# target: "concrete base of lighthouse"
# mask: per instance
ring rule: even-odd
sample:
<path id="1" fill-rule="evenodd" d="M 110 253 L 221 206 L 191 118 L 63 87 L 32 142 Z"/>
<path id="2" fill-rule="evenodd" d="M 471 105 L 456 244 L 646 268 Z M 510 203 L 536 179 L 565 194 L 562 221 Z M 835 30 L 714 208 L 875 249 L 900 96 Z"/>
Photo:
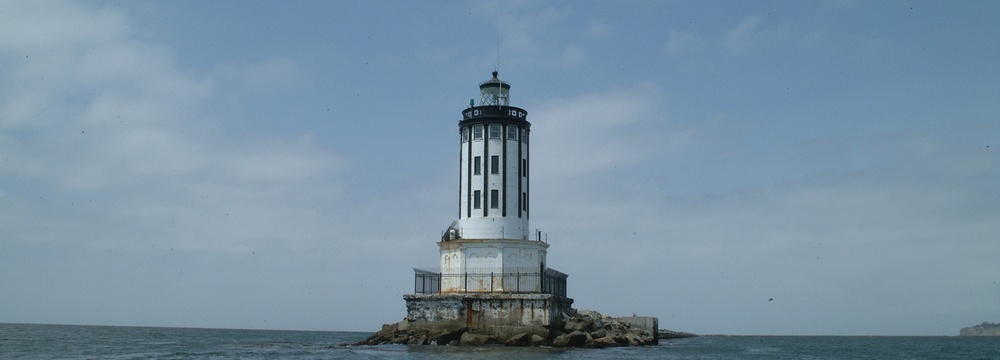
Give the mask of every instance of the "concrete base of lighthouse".
<path id="1" fill-rule="evenodd" d="M 468 293 L 464 294 L 408 294 L 404 296 L 407 306 L 407 315 L 406 320 L 411 328 L 441 331 L 449 329 L 467 329 L 471 333 L 507 338 L 522 333 L 538 335 L 547 338 L 560 320 L 573 312 L 572 306 L 573 300 L 559 295 L 539 293 L 525 294 L 508 293 L 486 294 Z"/>

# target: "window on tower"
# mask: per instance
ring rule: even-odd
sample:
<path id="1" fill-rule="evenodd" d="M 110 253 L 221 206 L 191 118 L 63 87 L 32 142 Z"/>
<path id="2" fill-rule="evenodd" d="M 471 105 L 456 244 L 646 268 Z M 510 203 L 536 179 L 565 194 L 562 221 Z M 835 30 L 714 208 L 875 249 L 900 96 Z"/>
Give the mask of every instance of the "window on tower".
<path id="1" fill-rule="evenodd" d="M 522 159 L 521 163 L 522 167 L 522 172 L 521 170 L 522 177 L 527 177 L 527 159 Z"/>
<path id="2" fill-rule="evenodd" d="M 483 136 L 483 126 L 481 125 L 474 125 L 473 128 L 473 139 L 476 140 L 482 140 Z"/>
<path id="3" fill-rule="evenodd" d="M 525 143 L 527 143 L 528 138 L 527 136 L 527 132 L 525 129 L 521 129 L 521 141 Z"/>
<path id="4" fill-rule="evenodd" d="M 473 171 L 474 175 L 481 175 L 481 168 L 482 166 L 481 161 L 481 157 L 479 156 L 475 156 L 474 158 Z"/>
<path id="5" fill-rule="evenodd" d="M 499 156 L 495 155 L 491 156 L 491 164 L 490 173 L 493 174 L 499 174 L 500 172 L 500 165 Z"/>
<path id="6" fill-rule="evenodd" d="M 494 209 L 498 209 L 499 207 L 499 190 L 491 190 L 490 207 Z"/>
<path id="7" fill-rule="evenodd" d="M 512 125 L 508 125 L 507 128 L 507 140 L 516 141 L 518 138 L 518 130 L 516 126 Z"/>
<path id="8" fill-rule="evenodd" d="M 476 190 L 474 191 L 473 200 L 473 208 L 476 209 L 480 209 L 481 207 L 481 192 L 480 190 Z"/>
<path id="9" fill-rule="evenodd" d="M 502 128 L 500 124 L 490 124 L 490 139 L 497 139 L 501 138 L 502 132 Z"/>
<path id="10" fill-rule="evenodd" d="M 463 127 L 465 128 L 462 128 L 461 135 L 462 142 L 468 142 L 469 140 L 469 130 L 467 127 Z"/>

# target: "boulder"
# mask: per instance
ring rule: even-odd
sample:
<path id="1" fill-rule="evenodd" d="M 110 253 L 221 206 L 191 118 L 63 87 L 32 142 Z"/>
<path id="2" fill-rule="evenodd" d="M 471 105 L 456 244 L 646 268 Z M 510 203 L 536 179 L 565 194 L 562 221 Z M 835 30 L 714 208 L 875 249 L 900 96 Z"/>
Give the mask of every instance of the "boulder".
<path id="1" fill-rule="evenodd" d="M 420 336 L 416 336 L 410 337 L 408 341 L 406 343 L 410 345 L 425 345 L 429 344 L 428 338 L 425 334 Z"/>
<path id="2" fill-rule="evenodd" d="M 583 347 L 587 342 L 590 337 L 588 333 L 586 333 L 579 331 L 573 331 L 572 333 L 560 335 L 553 339 L 552 344 L 555 347 Z"/>
<path id="3" fill-rule="evenodd" d="M 628 340 L 620 336 L 614 335 L 614 336 L 611 335 L 595 339 L 594 342 L 597 345 L 604 347 L 626 346 L 629 345 Z"/>
<path id="4" fill-rule="evenodd" d="M 633 333 L 629 332 L 630 333 L 625 334 L 625 338 L 628 342 L 629 347 L 630 346 L 639 346 L 643 344 L 643 343 L 640 337 Z"/>
<path id="5" fill-rule="evenodd" d="M 547 340 L 543 337 L 538 335 L 533 334 L 532 336 L 531 334 L 530 344 L 533 346 L 541 346 L 547 344 Z"/>
<path id="6" fill-rule="evenodd" d="M 585 332 L 589 330 L 588 329 L 589 325 L 585 319 L 579 318 L 574 318 L 566 322 L 563 328 L 565 332 L 570 333 L 577 331 Z"/>
<path id="7" fill-rule="evenodd" d="M 459 343 L 464 346 L 479 346 L 497 343 L 496 339 L 487 335 L 475 334 L 464 332 L 461 337 Z"/>
<path id="8" fill-rule="evenodd" d="M 504 344 L 508 346 L 526 346 L 531 344 L 532 337 L 531 334 L 521 333 L 514 336 L 506 340 Z"/>
<path id="9" fill-rule="evenodd" d="M 461 328 L 449 328 L 443 329 L 432 338 L 439 344 L 451 344 L 453 341 L 457 343 L 460 342 L 463 333 L 467 332 L 469 330 L 463 327 Z"/>
<path id="10" fill-rule="evenodd" d="M 410 338 L 409 334 L 402 332 L 397 332 L 395 335 L 388 343 L 393 344 L 407 344 L 410 342 Z"/>

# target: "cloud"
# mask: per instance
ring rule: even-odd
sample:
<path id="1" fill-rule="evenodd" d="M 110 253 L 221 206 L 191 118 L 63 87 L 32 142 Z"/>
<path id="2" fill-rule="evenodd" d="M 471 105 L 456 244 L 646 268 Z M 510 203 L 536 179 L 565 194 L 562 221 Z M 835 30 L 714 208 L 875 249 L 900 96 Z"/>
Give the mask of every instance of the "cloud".
<path id="1" fill-rule="evenodd" d="M 568 179 L 591 179 L 626 169 L 633 169 L 648 161 L 680 161 L 696 148 L 695 157 L 704 152 L 707 160 L 717 159 L 741 145 L 734 134 L 740 129 L 726 120 L 724 115 L 718 114 L 702 119 L 689 120 L 682 123 L 671 118 L 665 107 L 663 96 L 658 86 L 650 83 L 644 83 L 633 86 L 588 93 L 576 97 L 551 99 L 531 107 L 532 135 L 540 141 L 532 144 L 533 154 L 542 154 L 533 160 L 539 169 L 536 175 L 545 177 L 540 184 L 559 184 Z"/>
<path id="2" fill-rule="evenodd" d="M 727 32 L 724 42 L 725 46 L 731 51 L 739 51 L 747 49 L 753 46 L 755 34 L 757 33 L 760 26 L 760 18 L 756 16 L 746 16 L 736 26 Z"/>
<path id="3" fill-rule="evenodd" d="M 708 119 L 685 129 L 667 120 L 656 92 L 639 88 L 554 101 L 533 112 L 533 225 L 548 233 L 551 266 L 569 273 L 578 307 L 617 312 L 657 313 L 676 327 L 698 332 L 774 334 L 801 333 L 834 334 L 913 334 L 913 329 L 932 329 L 943 321 L 959 326 L 955 319 L 969 318 L 993 300 L 989 291 L 1000 268 L 988 255 L 1000 250 L 993 238 L 1000 232 L 1000 193 L 990 180 L 999 177 L 997 160 L 961 139 L 934 134 L 899 133 L 875 138 L 839 137 L 809 141 L 787 157 L 792 161 L 834 161 L 834 166 L 813 168 L 812 172 L 780 174 L 768 183 L 709 193 L 676 188 L 670 179 L 708 168 L 722 167 L 717 173 L 740 176 L 732 162 L 709 162 L 717 148 L 704 140 L 727 136 Z M 658 305 L 607 299 L 602 294 L 620 289 L 623 278 L 650 285 L 627 287 L 634 297 L 667 299 Z M 749 315 L 735 323 L 713 318 L 712 314 L 731 311 Z M 933 295 L 944 293 L 978 293 L 982 296 L 957 300 Z M 747 154 L 738 154 L 738 162 L 761 163 Z M 913 317 L 934 308 L 934 315 Z M 692 162 L 671 161 L 678 158 L 693 158 Z"/>
<path id="4" fill-rule="evenodd" d="M 548 62 L 554 61 L 559 65 L 580 55 L 579 47 L 573 46 L 565 49 L 563 54 L 552 53 L 553 49 L 561 49 L 562 45 L 553 47 L 547 42 L 551 36 L 571 13 L 571 9 L 551 7 L 539 8 L 529 3 L 499 3 L 490 1 L 478 2 L 474 7 L 476 12 L 482 13 L 485 18 L 491 19 L 498 35 L 502 52 L 529 59 L 542 59 Z"/>
<path id="5" fill-rule="evenodd" d="M 563 65 L 569 67 L 578 65 L 586 61 L 587 57 L 582 48 L 575 45 L 571 45 L 566 47 L 566 48 L 559 60 Z"/>
<path id="6" fill-rule="evenodd" d="M 537 37 L 547 29 L 552 27 L 567 17 L 568 11 L 550 7 L 536 11 L 520 11 L 518 6 L 500 7 L 483 6 L 489 12 L 494 13 L 495 25 L 501 36 L 501 45 L 504 49 L 519 52 L 531 53 L 540 50 Z"/>
<path id="7" fill-rule="evenodd" d="M 669 37 L 664 47 L 664 52 L 670 56 L 679 56 L 690 51 L 695 50 L 703 46 L 703 41 L 694 34 L 693 33 L 677 29 L 672 29 L 670 32 Z"/>
<path id="8" fill-rule="evenodd" d="M 536 165 L 552 175 L 547 181 L 557 182 L 564 177 L 574 177 L 597 171 L 606 171 L 614 165 L 642 161 L 651 149 L 649 139 L 642 139 L 642 129 L 647 126 L 656 126 L 658 106 L 657 89 L 649 84 L 637 88 L 616 90 L 564 99 L 554 99 L 535 107 L 532 112 L 533 124 L 531 135 L 544 140 L 536 143 L 534 149 L 546 156 L 536 158 Z M 564 161 L 567 159 L 580 159 L 577 161 Z M 549 162 L 543 159 L 560 159 Z"/>
<path id="9" fill-rule="evenodd" d="M 125 13 L 115 8 L 78 5 L 67 7 L 65 2 L 25 3 L 13 1 L 5 1 L 0 4 L 0 47 L 27 55 L 32 52 L 60 48 L 74 50 L 80 50 L 88 45 L 121 39 L 132 25 Z M 90 13 L 88 17 L 76 16 L 76 12 L 82 8 Z"/>
<path id="10" fill-rule="evenodd" d="M 257 63 L 235 65 L 237 64 L 230 64 L 222 66 L 219 70 L 222 77 L 229 79 L 242 86 L 254 90 L 271 90 L 289 86 L 297 82 L 302 77 L 301 70 L 295 61 L 289 58 L 280 58 L 267 60 Z"/>
<path id="11" fill-rule="evenodd" d="M 611 26 L 597 19 L 592 19 L 587 25 L 585 32 L 589 35 L 595 38 L 605 39 L 612 37 L 614 30 Z"/>
<path id="12" fill-rule="evenodd" d="M 85 37 L 69 31 L 45 35 L 49 48 L 30 45 L 45 55 L 20 61 L 9 67 L 5 88 L 14 89 L 13 83 L 25 84 L 28 91 L 11 91 L 3 99 L 4 105 L 31 102 L 33 98 L 44 99 L 45 107 L 24 108 L 4 118 L 8 128 L 0 143 L 8 159 L 15 159 L 13 170 L 2 173 L 10 180 L 19 182 L 34 179 L 51 187 L 48 191 L 85 196 L 139 185 L 152 194 L 143 196 L 144 201 L 168 203 L 183 199 L 197 203 L 196 197 L 212 191 L 217 198 L 231 196 L 233 201 L 249 201 L 244 194 L 259 186 L 261 197 L 277 208 L 282 201 L 296 202 L 295 198 L 267 197 L 268 190 L 290 195 L 301 191 L 301 186 L 329 186 L 311 182 L 334 180 L 346 163 L 335 154 L 324 153 L 307 139 L 265 140 L 243 145 L 212 131 L 211 101 L 215 96 L 215 80 L 191 75 L 177 68 L 168 49 L 129 36 L 127 27 L 115 26 L 113 31 L 84 31 Z M 297 67 L 288 59 L 240 66 L 243 79 L 258 86 L 273 85 L 297 73 Z M 79 24 L 107 18 L 106 12 L 73 5 L 48 14 L 56 23 Z M 69 60 L 58 64 L 77 64 L 65 68 L 49 67 L 45 56 Z M 52 10 L 42 5 L 34 9 L 21 9 L 29 19 L 39 12 Z M 18 53 L 22 44 L 10 43 L 1 50 L 5 54 Z M 37 73 L 45 73 L 58 79 L 39 79 Z M 74 41 L 62 41 L 57 38 L 60 33 Z M 260 206 L 263 218 L 268 206 Z M 173 211 L 187 211 L 179 207 Z"/>
<path id="13" fill-rule="evenodd" d="M 791 38 L 789 27 L 787 24 L 779 24 L 774 26 L 764 27 L 759 16 L 746 16 L 739 23 L 729 30 L 723 40 L 723 46 L 731 53 L 740 53 L 752 50 L 761 46 L 779 44 L 786 42 Z M 810 41 L 816 41 L 816 39 L 810 40 L 807 34 L 803 39 L 804 43 Z"/>
<path id="14" fill-rule="evenodd" d="M 0 71 L 0 176 L 0 234 L 5 246 L 3 273 L 19 275 L 0 279 L 4 286 L 24 280 L 27 291 L 1 300 L 0 318 L 9 320 L 162 325 L 257 326 L 240 321 L 264 303 L 231 299 L 238 294 L 281 294 L 291 290 L 275 279 L 312 278 L 322 273 L 302 269 L 318 262 L 348 260 L 334 251 L 356 221 L 367 214 L 345 212 L 341 206 L 351 161 L 316 144 L 308 134 L 288 137 L 233 135 L 226 125 L 251 121 L 215 110 L 215 103 L 236 85 L 253 87 L 288 86 L 301 72 L 291 59 L 274 59 L 255 64 L 229 65 L 219 75 L 193 73 L 179 67 L 170 48 L 140 38 L 123 11 L 74 3 L 36 3 L 2 2 L 0 12 L 0 55 L 6 64 Z M 214 323 L 199 323 L 189 315 L 213 309 L 230 317 L 212 316 Z M 234 300 L 230 305 L 202 302 L 217 297 Z M 366 245 L 360 245 L 342 254 L 364 254 Z M 34 302 L 30 298 L 75 300 Z M 311 258 L 302 254 L 328 254 L 327 258 Z M 262 276 L 260 281 L 248 278 L 246 274 Z M 123 298 L 119 307 L 106 305 Z"/>

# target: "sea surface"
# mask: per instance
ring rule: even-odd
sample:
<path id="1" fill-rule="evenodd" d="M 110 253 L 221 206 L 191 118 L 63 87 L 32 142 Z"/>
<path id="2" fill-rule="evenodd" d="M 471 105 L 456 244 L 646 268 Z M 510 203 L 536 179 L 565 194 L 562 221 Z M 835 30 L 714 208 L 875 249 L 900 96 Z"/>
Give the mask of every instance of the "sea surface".
<path id="1" fill-rule="evenodd" d="M 657 359 L 1000 359 L 1000 337 L 894 337 L 804 336 L 705 336 L 661 341 L 659 346 L 627 348 L 590 349 L 423 346 L 389 345 L 381 346 L 352 346 L 346 345 L 366 338 L 370 333 L 344 332 L 245 330 L 58 325 L 0 324 L 0 359 L 431 359 Z"/>

